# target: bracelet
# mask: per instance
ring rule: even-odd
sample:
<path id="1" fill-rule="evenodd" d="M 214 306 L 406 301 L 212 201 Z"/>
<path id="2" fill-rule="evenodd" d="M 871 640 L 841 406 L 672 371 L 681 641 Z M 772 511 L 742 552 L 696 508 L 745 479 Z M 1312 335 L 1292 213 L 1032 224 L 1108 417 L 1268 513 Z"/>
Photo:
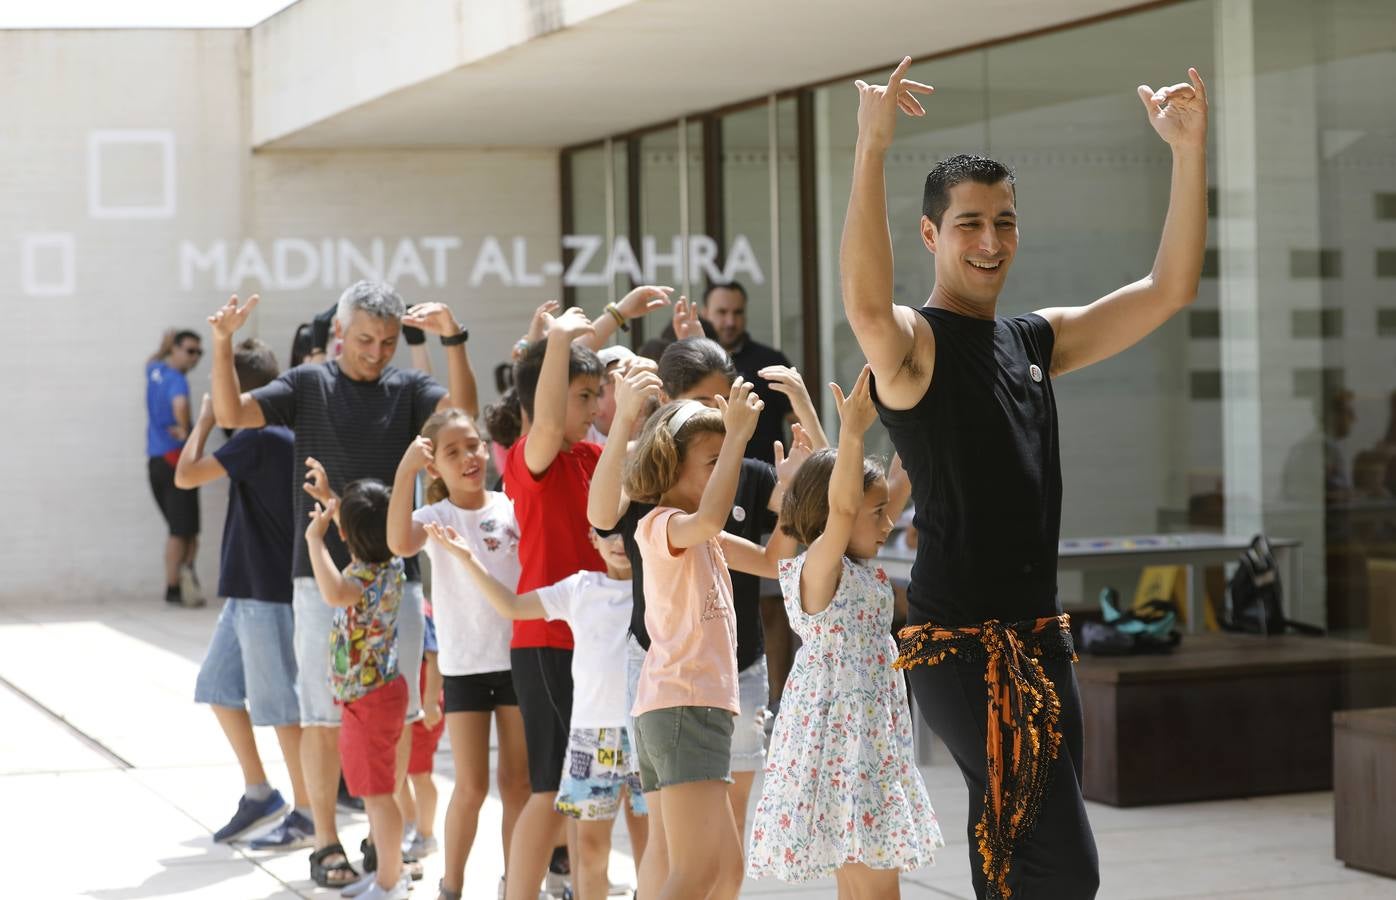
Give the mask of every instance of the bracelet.
<path id="1" fill-rule="evenodd" d="M 604 311 L 612 316 L 616 322 L 621 331 L 625 331 L 629 330 L 626 318 L 620 311 L 619 307 L 614 303 L 609 303 L 605 306 Z"/>
<path id="2" fill-rule="evenodd" d="M 466 328 L 462 328 L 454 335 L 441 337 L 440 341 L 442 345 L 447 347 L 464 345 L 467 341 L 469 337 L 469 332 Z"/>
<path id="3" fill-rule="evenodd" d="M 526 350 L 530 346 L 529 341 L 525 338 L 521 338 L 515 342 L 514 350 L 521 352 Z"/>

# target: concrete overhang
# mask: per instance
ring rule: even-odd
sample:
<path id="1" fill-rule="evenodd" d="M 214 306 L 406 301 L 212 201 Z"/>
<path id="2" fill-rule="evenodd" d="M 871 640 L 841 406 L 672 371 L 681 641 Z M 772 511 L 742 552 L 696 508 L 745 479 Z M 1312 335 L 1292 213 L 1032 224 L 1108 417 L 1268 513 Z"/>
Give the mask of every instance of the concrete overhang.
<path id="1" fill-rule="evenodd" d="M 253 146 L 258 149 L 306 149 L 412 147 L 557 147 L 591 140 L 895 61 L 905 54 L 921 57 L 1038 31 L 1141 5 L 1119 0 L 839 0 L 412 0 L 403 4 L 372 0 L 303 0 L 251 30 Z"/>

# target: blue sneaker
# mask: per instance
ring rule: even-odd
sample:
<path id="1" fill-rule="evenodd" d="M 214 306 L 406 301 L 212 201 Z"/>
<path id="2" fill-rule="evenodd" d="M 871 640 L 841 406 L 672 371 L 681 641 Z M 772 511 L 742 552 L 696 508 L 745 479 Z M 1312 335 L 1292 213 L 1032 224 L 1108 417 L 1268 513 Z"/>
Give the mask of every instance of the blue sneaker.
<path id="1" fill-rule="evenodd" d="M 313 845 L 314 829 L 312 821 L 298 811 L 292 810 L 274 829 L 250 842 L 249 847 L 258 850 L 288 850 Z"/>
<path id="2" fill-rule="evenodd" d="M 270 821 L 283 813 L 287 805 L 279 791 L 273 790 L 268 797 L 260 801 L 251 800 L 244 795 L 239 801 L 237 811 L 229 821 L 213 835 L 215 842 L 225 843 L 233 841 L 257 827 Z"/>

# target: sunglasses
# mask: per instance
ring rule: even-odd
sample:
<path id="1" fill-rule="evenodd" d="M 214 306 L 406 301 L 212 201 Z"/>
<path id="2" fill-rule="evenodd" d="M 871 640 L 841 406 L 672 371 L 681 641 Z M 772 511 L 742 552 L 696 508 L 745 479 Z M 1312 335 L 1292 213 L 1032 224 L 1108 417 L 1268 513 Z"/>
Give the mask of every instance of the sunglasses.
<path id="1" fill-rule="evenodd" d="M 200 347 L 184 347 L 184 351 L 195 357 L 200 357 L 204 354 L 204 350 Z"/>

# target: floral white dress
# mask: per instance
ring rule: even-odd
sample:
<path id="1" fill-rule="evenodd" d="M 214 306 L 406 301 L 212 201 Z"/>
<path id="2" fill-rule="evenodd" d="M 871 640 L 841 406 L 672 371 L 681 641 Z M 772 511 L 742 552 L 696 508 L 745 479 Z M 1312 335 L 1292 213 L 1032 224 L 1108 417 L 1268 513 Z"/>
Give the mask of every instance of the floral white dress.
<path id="1" fill-rule="evenodd" d="M 914 759 L 905 681 L 891 666 L 898 653 L 890 633 L 894 594 L 883 570 L 845 558 L 839 586 L 829 608 L 813 616 L 804 612 L 799 597 L 804 554 L 780 564 L 779 579 L 789 620 L 803 642 L 789 675 L 774 729 L 748 853 L 748 874 L 754 877 L 773 876 L 788 881 L 806 881 L 828 876 L 843 864 L 857 862 L 873 868 L 911 870 L 934 863 L 933 850 L 944 845 L 938 823 Z"/>

